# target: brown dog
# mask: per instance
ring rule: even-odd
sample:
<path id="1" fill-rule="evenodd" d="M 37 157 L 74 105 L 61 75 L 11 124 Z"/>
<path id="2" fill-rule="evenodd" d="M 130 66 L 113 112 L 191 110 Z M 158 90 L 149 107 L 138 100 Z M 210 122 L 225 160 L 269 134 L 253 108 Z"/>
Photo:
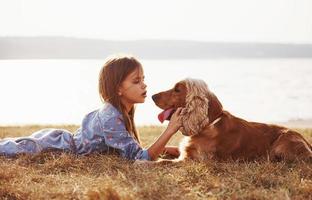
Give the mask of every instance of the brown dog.
<path id="1" fill-rule="evenodd" d="M 208 88 L 205 82 L 201 80 L 187 79 L 177 83 L 172 89 L 153 95 L 153 99 L 156 105 L 165 111 L 158 116 L 160 120 L 170 119 L 170 116 L 177 107 L 185 107 L 182 111 L 182 127 L 180 130 L 182 134 L 189 137 L 187 142 L 181 151 L 180 159 L 188 158 L 193 159 L 212 159 L 225 160 L 229 159 L 240 160 L 252 160 L 262 158 L 268 158 L 271 160 L 278 160 L 283 159 L 288 161 L 299 160 L 312 160 L 312 150 L 311 146 L 299 133 L 284 127 L 254 122 L 250 122 L 234 116 L 227 111 L 223 110 L 222 105 L 217 98 Z"/>

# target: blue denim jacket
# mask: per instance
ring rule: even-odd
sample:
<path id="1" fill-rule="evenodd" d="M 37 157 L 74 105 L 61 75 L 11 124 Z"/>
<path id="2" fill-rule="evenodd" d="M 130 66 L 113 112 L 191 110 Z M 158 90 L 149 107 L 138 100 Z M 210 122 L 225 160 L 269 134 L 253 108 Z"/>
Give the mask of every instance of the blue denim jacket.
<path id="1" fill-rule="evenodd" d="M 150 160 L 147 150 L 142 148 L 138 142 L 132 137 L 126 129 L 125 126 L 122 115 L 115 107 L 108 103 L 106 103 L 102 108 L 94 111 L 86 115 L 82 122 L 81 126 L 74 135 L 67 130 L 59 129 L 45 129 L 38 131 L 27 137 L 9 138 L 0 139 L 0 154 L 8 156 L 13 156 L 22 153 L 38 153 L 44 150 L 55 149 L 72 152 L 77 154 L 86 155 L 95 152 L 102 152 L 116 151 L 123 157 L 132 160 Z"/>

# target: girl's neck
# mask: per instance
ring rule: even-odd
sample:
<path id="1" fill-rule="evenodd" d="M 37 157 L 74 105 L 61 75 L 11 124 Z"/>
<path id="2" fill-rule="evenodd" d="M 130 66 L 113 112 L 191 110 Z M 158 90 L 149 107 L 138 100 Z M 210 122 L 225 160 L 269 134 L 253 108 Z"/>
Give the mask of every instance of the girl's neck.
<path id="1" fill-rule="evenodd" d="M 129 113 L 132 108 L 133 108 L 134 104 L 128 103 L 130 102 L 121 101 L 121 102 L 124 107 L 126 112 Z"/>

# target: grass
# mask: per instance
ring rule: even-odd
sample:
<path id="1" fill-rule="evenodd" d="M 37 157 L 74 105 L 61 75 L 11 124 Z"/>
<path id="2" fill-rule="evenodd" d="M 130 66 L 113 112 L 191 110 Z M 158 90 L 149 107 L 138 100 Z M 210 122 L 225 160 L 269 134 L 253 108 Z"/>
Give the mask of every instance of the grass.
<path id="1" fill-rule="evenodd" d="M 129 161 L 110 155 L 95 154 L 88 156 L 80 156 L 58 152 L 48 152 L 37 155 L 23 155 L 16 158 L 0 157 L 0 199 L 156 199 L 265 199 L 312 199 L 312 163 L 273 163 L 265 161 L 261 162 L 216 162 L 212 161 L 204 162 L 190 162 L 165 165 L 145 166 L 135 166 Z M 0 127 L 0 138 L 27 135 L 46 126 L 24 126 L 22 127 Z M 163 127 L 153 127 L 139 127 L 143 145 L 145 146 L 152 143 L 163 129 Z M 312 129 L 300 129 L 299 131 L 312 143 Z M 182 136 L 178 133 L 171 141 L 171 145 L 177 145 Z M 67 129 L 73 132 L 79 127 L 76 126 L 52 126 Z"/>

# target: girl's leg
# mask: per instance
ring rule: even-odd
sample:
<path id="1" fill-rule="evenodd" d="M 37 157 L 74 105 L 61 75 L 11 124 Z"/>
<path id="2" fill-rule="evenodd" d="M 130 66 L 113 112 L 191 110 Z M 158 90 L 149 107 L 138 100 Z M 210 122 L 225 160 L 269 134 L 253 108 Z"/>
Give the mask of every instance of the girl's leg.
<path id="1" fill-rule="evenodd" d="M 73 140 L 72 134 L 68 131 L 59 129 L 43 129 L 32 134 L 31 136 L 27 137 L 11 138 L 7 138 L 0 140 L 0 154 L 8 156 L 13 156 L 22 153 L 30 153 L 34 154 L 42 151 L 51 149 L 75 152 L 75 146 Z"/>

